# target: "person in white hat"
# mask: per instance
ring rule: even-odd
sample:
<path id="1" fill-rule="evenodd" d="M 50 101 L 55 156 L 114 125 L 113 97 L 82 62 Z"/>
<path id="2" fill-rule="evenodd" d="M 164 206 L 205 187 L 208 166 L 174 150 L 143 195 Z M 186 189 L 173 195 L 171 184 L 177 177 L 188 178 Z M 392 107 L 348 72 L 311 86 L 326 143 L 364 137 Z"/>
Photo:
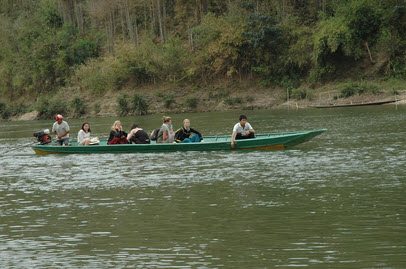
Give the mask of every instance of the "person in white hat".
<path id="1" fill-rule="evenodd" d="M 65 118 L 61 115 L 59 113 L 56 117 L 56 122 L 53 124 L 52 131 L 57 137 L 57 142 L 58 146 L 62 146 L 62 144 L 66 144 L 64 145 L 67 146 L 69 145 L 69 134 L 70 128 L 67 122 L 62 120 Z"/>

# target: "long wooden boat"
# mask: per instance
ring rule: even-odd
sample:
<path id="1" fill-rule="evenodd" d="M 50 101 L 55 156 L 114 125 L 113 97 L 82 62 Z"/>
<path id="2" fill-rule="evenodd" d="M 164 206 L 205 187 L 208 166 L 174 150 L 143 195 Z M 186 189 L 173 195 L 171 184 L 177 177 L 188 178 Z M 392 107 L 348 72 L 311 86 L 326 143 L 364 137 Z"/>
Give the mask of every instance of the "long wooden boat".
<path id="1" fill-rule="evenodd" d="M 72 142 L 72 146 L 58 146 L 53 143 L 42 145 L 36 145 L 32 147 L 36 154 L 54 154 L 58 153 L 67 154 L 79 154 L 102 153 L 126 153 L 149 152 L 162 152 L 185 151 L 203 151 L 226 150 L 274 149 L 282 149 L 294 146 L 301 143 L 305 142 L 326 131 L 326 129 L 315 130 L 298 132 L 282 133 L 261 134 L 252 139 L 237 140 L 233 149 L 231 146 L 231 136 L 205 136 L 201 143 L 196 143 L 159 144 L 153 142 L 147 145 L 139 144 L 107 145 L 107 140 L 102 140 L 98 145 L 82 146 L 78 146 L 76 142 Z"/>
<path id="2" fill-rule="evenodd" d="M 399 100 L 389 100 L 387 101 L 372 102 L 366 103 L 362 103 L 346 104 L 328 105 L 321 105 L 313 106 L 311 107 L 318 108 L 334 108 L 345 107 L 362 106 L 379 105 L 391 103 L 397 102 Z"/>

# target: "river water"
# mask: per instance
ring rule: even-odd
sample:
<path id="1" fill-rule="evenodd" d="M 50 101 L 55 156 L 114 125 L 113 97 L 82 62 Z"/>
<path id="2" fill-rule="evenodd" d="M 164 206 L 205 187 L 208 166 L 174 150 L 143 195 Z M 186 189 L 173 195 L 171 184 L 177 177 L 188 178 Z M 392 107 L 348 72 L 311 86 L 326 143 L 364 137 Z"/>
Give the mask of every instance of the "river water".
<path id="1" fill-rule="evenodd" d="M 308 142 L 287 150 L 267 151 L 237 151 L 124 154 L 66 155 L 35 155 L 29 146 L 22 146 L 35 141 L 32 132 L 53 126 L 53 121 L 0 122 L 0 268 L 278 268 L 297 267 L 320 268 L 406 268 L 406 262 L 406 119 L 406 107 L 386 106 L 322 109 L 244 111 L 257 133 L 293 131 L 327 128 L 328 131 Z M 190 118 L 193 126 L 205 135 L 224 135 L 230 133 L 241 111 L 173 114 L 174 127 L 179 127 L 185 117 Z M 128 129 L 133 120 L 149 132 L 161 124 L 160 117 L 155 114 L 141 117 L 121 117 L 124 127 Z M 110 127 L 116 118 L 89 118 L 92 134 L 106 139 Z M 74 139 L 83 119 L 69 120 Z"/>

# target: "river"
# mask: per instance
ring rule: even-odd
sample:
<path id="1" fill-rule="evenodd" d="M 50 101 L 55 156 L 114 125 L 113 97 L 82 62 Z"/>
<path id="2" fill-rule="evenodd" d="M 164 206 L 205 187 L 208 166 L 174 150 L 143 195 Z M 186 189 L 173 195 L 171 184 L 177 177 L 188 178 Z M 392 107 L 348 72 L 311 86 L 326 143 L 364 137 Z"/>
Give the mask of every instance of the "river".
<path id="1" fill-rule="evenodd" d="M 27 144 L 34 142 L 32 132 L 51 127 L 54 121 L 0 122 L 0 268 L 284 268 L 297 267 L 320 268 L 406 268 L 406 163 L 405 124 L 406 106 L 386 105 L 354 108 L 244 111 L 257 133 L 309 130 L 327 128 L 328 131 L 308 142 L 286 150 L 195 152 L 131 154 L 59 155 L 36 155 Z M 230 135 L 233 125 L 238 121 L 239 111 L 172 114 L 174 127 L 180 127 L 183 118 L 190 118 L 192 126 L 206 135 Z M 134 120 L 143 128 L 149 131 L 160 126 L 161 118 L 156 115 L 138 117 L 120 117 L 126 130 Z M 93 135 L 106 138 L 112 124 L 117 118 L 88 118 Z M 75 139 L 83 119 L 67 119 Z"/>

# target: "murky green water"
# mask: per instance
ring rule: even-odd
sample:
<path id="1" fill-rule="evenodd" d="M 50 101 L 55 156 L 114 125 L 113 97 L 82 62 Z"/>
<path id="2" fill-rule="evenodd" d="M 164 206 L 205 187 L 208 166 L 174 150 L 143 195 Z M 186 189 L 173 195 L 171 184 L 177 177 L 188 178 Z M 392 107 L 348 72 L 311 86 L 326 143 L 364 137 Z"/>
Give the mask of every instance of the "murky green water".
<path id="1" fill-rule="evenodd" d="M 379 106 L 341 109 L 330 109 L 246 111 L 250 122 L 258 133 L 328 128 L 330 130 L 311 141 L 288 150 L 268 151 L 160 153 L 156 154 L 49 155 L 37 156 L 30 148 L 20 146 L 33 141 L 32 132 L 51 127 L 53 121 L 15 122 L 0 122 L 0 268 L 276 268 L 297 267 L 320 268 L 406 268 L 406 119 L 406 107 Z M 240 113 L 240 111 L 173 115 L 175 128 L 179 126 L 184 117 L 191 119 L 193 126 L 205 135 L 229 134 Z M 89 119 L 94 136 L 106 137 L 115 118 Z M 148 131 L 160 125 L 160 116 L 136 117 L 137 122 Z M 68 120 L 75 134 L 83 120 Z M 135 118 L 120 118 L 127 129 Z"/>

